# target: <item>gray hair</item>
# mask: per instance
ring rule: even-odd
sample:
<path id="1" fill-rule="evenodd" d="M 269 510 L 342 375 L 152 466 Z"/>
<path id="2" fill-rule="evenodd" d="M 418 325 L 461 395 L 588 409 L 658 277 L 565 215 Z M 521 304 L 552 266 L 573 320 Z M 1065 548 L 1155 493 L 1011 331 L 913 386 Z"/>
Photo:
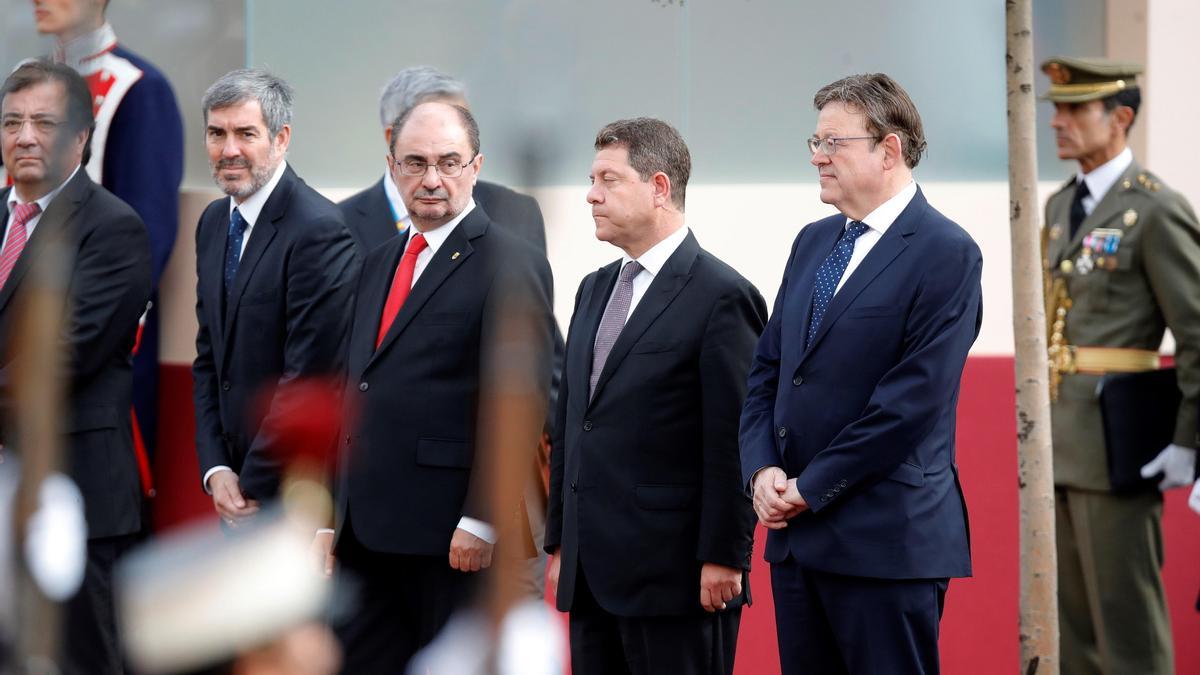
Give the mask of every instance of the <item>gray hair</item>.
<path id="1" fill-rule="evenodd" d="M 466 88 L 461 82 L 429 66 L 414 66 L 400 70 L 383 89 L 380 96 L 379 113 L 381 126 L 390 127 L 400 117 L 417 105 L 432 99 L 445 98 L 466 98 Z"/>
<path id="2" fill-rule="evenodd" d="M 283 127 L 292 122 L 294 90 L 286 81 L 262 69 L 237 69 L 225 74 L 209 87 L 202 100 L 203 109 L 206 123 L 209 111 L 235 105 L 253 100 L 260 104 L 264 122 L 272 135 L 278 134 Z"/>
<path id="3" fill-rule="evenodd" d="M 846 106 L 850 111 L 864 116 L 866 130 L 874 135 L 876 144 L 889 134 L 895 133 L 901 141 L 904 161 L 910 169 L 916 167 L 927 146 L 920 115 L 915 105 L 905 90 L 887 74 L 873 73 L 846 77 L 822 87 L 814 97 L 814 107 L 819 111 L 830 103 L 839 102 Z"/>

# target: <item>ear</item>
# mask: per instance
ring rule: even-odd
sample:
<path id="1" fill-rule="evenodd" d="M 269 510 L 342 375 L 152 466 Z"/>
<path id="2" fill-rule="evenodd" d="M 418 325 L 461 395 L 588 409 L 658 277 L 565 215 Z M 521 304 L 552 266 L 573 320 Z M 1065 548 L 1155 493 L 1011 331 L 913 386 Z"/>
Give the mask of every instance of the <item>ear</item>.
<path id="1" fill-rule="evenodd" d="M 897 167 L 899 163 L 903 163 L 903 144 L 897 133 L 888 133 L 880 142 L 884 152 L 884 168 L 889 170 Z"/>
<path id="2" fill-rule="evenodd" d="M 1127 134 L 1134 117 L 1134 113 L 1131 107 L 1125 106 L 1117 106 L 1111 111 L 1110 116 L 1111 120 L 1117 125 L 1121 132 Z"/>
<path id="3" fill-rule="evenodd" d="M 384 128 L 384 137 L 386 146 L 390 149 L 391 147 L 392 129 L 390 125 Z"/>
<path id="4" fill-rule="evenodd" d="M 282 154 L 287 151 L 290 141 L 290 125 L 285 124 L 276 135 L 274 140 L 276 146 Z"/>
<path id="5" fill-rule="evenodd" d="M 671 194 L 672 188 L 670 179 L 664 172 L 657 172 L 651 177 L 650 182 L 653 192 L 654 205 L 657 207 L 665 207 L 671 205 Z"/>
<path id="6" fill-rule="evenodd" d="M 473 169 L 472 186 L 474 186 L 478 181 L 479 174 L 483 164 L 484 157 L 481 153 L 477 153 L 474 159 L 472 160 L 471 165 Z"/>

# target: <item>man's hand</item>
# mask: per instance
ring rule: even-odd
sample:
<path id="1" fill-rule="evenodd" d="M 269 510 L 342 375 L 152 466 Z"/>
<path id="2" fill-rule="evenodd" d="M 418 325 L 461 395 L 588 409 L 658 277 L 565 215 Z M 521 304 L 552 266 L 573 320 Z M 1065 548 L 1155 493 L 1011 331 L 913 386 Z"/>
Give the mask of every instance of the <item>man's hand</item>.
<path id="1" fill-rule="evenodd" d="M 799 513 L 808 509 L 808 505 L 806 501 L 798 491 L 797 486 L 797 479 L 794 478 L 787 481 L 787 488 L 780 497 L 792 507 L 792 512 L 786 517 L 790 518 Z"/>
<path id="2" fill-rule="evenodd" d="M 320 570 L 326 578 L 332 577 L 335 561 L 332 547 L 335 533 L 331 530 L 324 529 L 317 531 L 310 546 L 310 554 L 313 560 L 315 569 Z"/>
<path id="3" fill-rule="evenodd" d="M 548 556 L 546 574 L 549 587 L 556 598 L 558 589 L 561 564 L 561 553 L 557 551 Z"/>
<path id="4" fill-rule="evenodd" d="M 1200 514 L 1200 480 L 1197 480 L 1193 487 L 1189 497 L 1188 504 L 1191 509 L 1198 514 Z"/>
<path id="5" fill-rule="evenodd" d="M 789 482 L 784 471 L 778 467 L 767 467 L 758 471 L 753 480 L 752 493 L 752 503 L 761 523 L 769 529 L 781 529 L 787 526 L 786 520 L 800 512 L 795 505 L 788 502 L 782 497 L 788 488 Z M 794 479 L 791 483 L 794 491 Z"/>
<path id="6" fill-rule="evenodd" d="M 1161 472 L 1165 475 L 1157 488 L 1162 491 L 1191 484 L 1195 476 L 1196 450 L 1174 444 L 1170 444 L 1165 448 L 1152 460 L 1142 467 L 1140 473 L 1143 478 L 1149 478 Z"/>
<path id="7" fill-rule="evenodd" d="M 240 489 L 237 475 L 231 471 L 221 470 L 210 476 L 208 481 L 215 509 L 221 518 L 231 527 L 237 527 L 251 518 L 259 511 L 259 503 L 254 500 L 249 500 L 244 497 Z"/>
<path id="8" fill-rule="evenodd" d="M 449 554 L 449 563 L 452 568 L 465 572 L 474 572 L 490 567 L 492 559 L 493 545 L 461 528 L 456 528 L 453 534 Z"/>
<path id="9" fill-rule="evenodd" d="M 742 570 L 737 568 L 729 567 L 714 563 L 704 563 L 701 570 L 700 591 L 700 602 L 706 611 L 713 612 L 726 609 L 726 603 L 742 593 Z"/>

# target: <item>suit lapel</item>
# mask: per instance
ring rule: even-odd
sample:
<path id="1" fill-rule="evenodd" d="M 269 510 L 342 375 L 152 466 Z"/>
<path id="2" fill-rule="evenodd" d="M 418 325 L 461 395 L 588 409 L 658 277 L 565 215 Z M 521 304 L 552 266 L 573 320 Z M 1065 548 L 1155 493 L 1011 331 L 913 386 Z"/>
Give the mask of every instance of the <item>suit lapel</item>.
<path id="1" fill-rule="evenodd" d="M 355 324 L 353 329 L 354 341 L 351 347 L 354 365 L 364 368 L 371 359 L 376 350 L 376 340 L 383 310 L 399 262 L 407 245 L 408 235 L 403 235 L 383 244 L 389 250 L 377 267 L 370 270 L 370 277 L 364 267 L 364 276 L 359 288 L 359 296 L 356 302 Z M 361 371 L 356 369 L 352 371 L 357 374 Z"/>
<path id="2" fill-rule="evenodd" d="M 817 332 L 805 353 L 805 357 L 813 351 L 840 316 L 865 288 L 899 255 L 908 247 L 906 237 L 914 233 L 927 204 L 919 188 L 908 205 L 883 236 L 874 246 L 830 301 Z"/>
<path id="3" fill-rule="evenodd" d="M 633 311 L 608 356 L 596 385 L 592 400 L 597 398 L 607 382 L 637 341 L 670 304 L 690 279 L 691 269 L 699 251 L 698 242 L 690 231 L 683 241 L 660 270 Z"/>
<path id="4" fill-rule="evenodd" d="M 485 233 L 488 226 L 487 216 L 477 207 L 454 229 L 432 258 L 415 283 L 378 349 L 372 357 L 371 363 L 391 345 L 404 330 L 441 285 L 469 259 L 475 250 L 469 241 Z"/>
<path id="5" fill-rule="evenodd" d="M 819 253 L 819 257 L 815 257 L 810 263 L 806 278 L 797 284 L 797 288 L 808 288 L 810 291 L 795 298 L 792 302 L 803 303 L 798 307 L 794 307 L 794 316 L 800 317 L 800 321 L 798 335 L 803 336 L 807 335 L 811 321 L 811 311 L 815 289 L 815 281 L 817 272 L 825 259 L 833 250 L 845 230 L 845 216 L 838 216 L 834 227 L 828 228 L 828 232 L 816 239 L 812 246 L 813 250 Z M 803 346 L 805 341 L 801 340 L 799 345 Z"/>
<path id="6" fill-rule="evenodd" d="M 376 237 L 381 241 L 388 241 L 397 235 L 396 223 L 391 205 L 388 199 L 384 184 L 385 176 L 372 188 L 369 194 L 370 201 L 359 206 L 358 210 L 362 217 L 362 222 L 366 223 Z"/>
<path id="7" fill-rule="evenodd" d="M 5 309 L 32 263 L 32 259 L 28 252 L 40 250 L 49 239 L 61 234 L 68 224 L 73 218 L 81 203 L 90 192 L 91 182 L 82 167 L 50 203 L 39 219 L 36 228 L 30 236 L 3 289 L 0 289 L 0 312 Z M 4 194 L 5 205 L 4 210 L 7 223 L 7 190 Z"/>
<path id="8" fill-rule="evenodd" d="M 618 276 L 621 265 L 619 260 L 602 268 L 595 272 L 586 295 L 581 298 L 578 323 L 578 330 L 586 339 L 585 346 L 568 354 L 568 358 L 575 362 L 573 366 L 565 369 L 567 377 L 572 378 L 568 385 L 572 391 L 584 392 L 588 391 L 591 366 L 593 360 L 595 337 L 607 303 Z M 586 402 L 588 397 L 574 397 L 573 400 Z M 572 323 L 572 334 L 575 330 L 576 322 Z"/>

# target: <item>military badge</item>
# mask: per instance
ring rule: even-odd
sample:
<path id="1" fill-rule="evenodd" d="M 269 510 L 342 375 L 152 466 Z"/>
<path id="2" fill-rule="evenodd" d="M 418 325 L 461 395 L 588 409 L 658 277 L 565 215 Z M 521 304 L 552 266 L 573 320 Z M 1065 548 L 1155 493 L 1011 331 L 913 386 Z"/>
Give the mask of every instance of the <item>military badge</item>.
<path id="1" fill-rule="evenodd" d="M 1082 251 L 1075 263 L 1076 268 L 1080 274 L 1086 274 L 1096 268 L 1112 271 L 1117 268 L 1117 260 L 1116 255 L 1123 237 L 1123 230 L 1108 228 L 1096 228 L 1084 237 Z"/>
<path id="2" fill-rule="evenodd" d="M 1074 268 L 1074 263 L 1070 260 L 1063 260 L 1060 264 L 1060 269 L 1062 273 L 1067 274 L 1071 274 Z"/>
<path id="3" fill-rule="evenodd" d="M 1085 247 L 1076 259 L 1074 263 L 1074 267 L 1077 273 L 1081 275 L 1087 275 L 1095 268 L 1095 260 L 1091 249 Z"/>
<path id="4" fill-rule="evenodd" d="M 1136 224 L 1138 217 L 1137 211 L 1133 209 L 1129 209 L 1123 213 L 1123 224 L 1127 227 L 1131 227 Z"/>
<path id="5" fill-rule="evenodd" d="M 1064 230 L 1063 225 L 1055 223 L 1050 229 L 1049 232 L 1049 238 L 1052 240 L 1057 240 L 1061 238 Z"/>

